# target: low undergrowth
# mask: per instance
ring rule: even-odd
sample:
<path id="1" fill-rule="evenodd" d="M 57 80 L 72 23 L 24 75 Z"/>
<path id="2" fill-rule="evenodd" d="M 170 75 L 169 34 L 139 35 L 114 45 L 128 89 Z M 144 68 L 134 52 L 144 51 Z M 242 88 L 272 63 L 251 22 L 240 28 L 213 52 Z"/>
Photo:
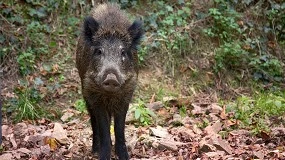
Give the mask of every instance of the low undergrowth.
<path id="1" fill-rule="evenodd" d="M 151 125 L 153 114 L 145 106 L 147 100 L 155 94 L 158 100 L 162 100 L 166 95 L 162 88 L 168 88 L 172 82 L 172 88 L 176 89 L 175 96 L 195 96 L 200 92 L 217 93 L 219 100 L 228 101 L 221 98 L 228 94 L 228 90 L 235 92 L 242 87 L 249 88 L 246 93 L 254 96 L 236 96 L 245 94 L 240 92 L 228 98 L 237 100 L 226 104 L 228 111 L 235 113 L 235 119 L 241 121 L 241 127 L 247 127 L 258 130 L 266 128 L 269 124 L 270 120 L 282 117 L 284 113 L 284 68 L 284 54 L 285 39 L 284 34 L 285 3 L 280 1 L 261 1 L 241 0 L 239 4 L 235 1 L 213 0 L 206 4 L 199 1 L 143 1 L 139 0 L 135 1 L 124 0 L 119 2 L 123 8 L 132 13 L 133 17 L 142 17 L 146 33 L 142 45 L 139 50 L 139 57 L 141 68 L 147 67 L 150 61 L 153 66 L 159 67 L 162 75 L 159 80 L 160 85 L 143 90 L 134 102 L 139 101 L 138 105 L 135 109 L 135 115 L 139 125 Z M 82 113 L 86 113 L 85 105 L 82 99 L 78 98 L 80 93 L 80 88 L 73 70 L 74 66 L 74 54 L 77 38 L 80 33 L 80 25 L 84 16 L 88 13 L 92 6 L 90 2 L 85 0 L 73 1 L 64 1 L 48 0 L 43 2 L 36 0 L 20 1 L 13 0 L 0 2 L 0 33 L 0 49 L 1 81 L 10 78 L 14 75 L 18 75 L 21 80 L 15 83 L 11 94 L 3 94 L 5 99 L 5 106 L 3 110 L 12 115 L 17 122 L 23 119 L 35 119 L 43 117 L 56 118 L 60 117 L 60 113 L 49 106 L 74 107 Z M 186 108 L 182 108 L 179 112 L 187 117 Z M 231 76 L 229 81 L 221 75 Z M 218 84 L 223 84 L 227 89 L 219 87 Z M 164 83 L 168 78 L 173 80 Z M 251 87 L 253 83 L 256 87 Z M 251 94 L 256 92 L 261 94 Z"/>
<path id="2" fill-rule="evenodd" d="M 234 115 L 232 118 L 240 121 L 239 128 L 245 128 L 251 130 L 256 134 L 262 131 L 269 131 L 271 127 L 282 125 L 284 126 L 285 107 L 285 103 L 284 92 L 274 93 L 260 93 L 256 94 L 252 97 L 244 96 L 238 97 L 235 102 L 231 102 L 226 104 L 226 111 Z"/>

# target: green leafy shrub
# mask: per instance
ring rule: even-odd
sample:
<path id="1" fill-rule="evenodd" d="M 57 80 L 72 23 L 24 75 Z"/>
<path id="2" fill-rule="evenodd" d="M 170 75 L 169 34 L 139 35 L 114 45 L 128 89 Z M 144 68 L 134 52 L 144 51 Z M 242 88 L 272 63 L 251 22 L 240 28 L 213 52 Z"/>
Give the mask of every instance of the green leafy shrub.
<path id="1" fill-rule="evenodd" d="M 151 111 L 151 110 L 146 107 L 144 102 L 140 100 L 138 100 L 138 104 L 135 106 L 134 107 L 134 115 L 136 120 L 138 120 L 139 124 L 142 125 L 146 126 L 147 125 L 153 124 L 153 118 L 157 116 Z"/>
<path id="2" fill-rule="evenodd" d="M 222 2 L 224 3 L 217 3 L 221 6 L 218 8 L 210 8 L 209 11 L 209 15 L 212 19 L 213 22 L 211 23 L 212 25 L 208 28 L 203 31 L 209 36 L 212 37 L 216 37 L 223 41 L 227 42 L 231 42 L 233 38 L 236 38 L 241 32 L 241 30 L 238 24 L 237 25 L 237 20 L 240 16 L 237 12 L 229 7 L 226 2 Z"/>
<path id="3" fill-rule="evenodd" d="M 218 48 L 217 49 L 215 53 L 216 66 L 215 67 L 216 71 L 218 71 L 222 69 L 229 69 L 234 70 L 243 69 L 244 66 L 247 65 L 249 55 L 247 54 L 249 53 L 242 49 L 242 48 L 238 42 L 231 42 L 229 43 L 225 43 Z"/>
<path id="4" fill-rule="evenodd" d="M 150 33 L 152 38 L 148 40 L 147 44 L 144 45 L 150 46 L 147 51 L 150 52 L 154 52 L 158 51 L 162 53 L 159 54 L 164 54 L 166 55 L 161 57 L 165 58 L 167 63 L 165 65 L 168 69 L 173 71 L 176 62 L 175 59 L 177 57 L 182 57 L 189 54 L 190 49 L 193 43 L 193 41 L 188 31 L 190 26 L 188 26 L 191 21 L 190 16 L 191 18 L 191 11 L 190 9 L 191 3 L 187 2 L 183 3 L 179 1 L 177 2 L 155 1 L 147 1 L 147 5 L 154 6 L 146 12 L 148 14 L 144 16 L 145 29 Z M 139 53 L 145 53 L 144 51 Z M 142 54 L 141 57 L 145 57 Z"/>
<path id="5" fill-rule="evenodd" d="M 275 32 L 279 34 L 277 30 L 281 28 L 283 22 L 277 23 L 274 20 L 280 21 L 283 17 L 279 11 L 285 3 L 281 5 L 274 2 L 270 3 L 270 8 L 266 11 L 267 15 L 256 15 L 262 17 L 264 21 L 270 22 L 271 23 L 258 22 L 251 20 L 251 16 L 246 18 L 250 19 L 245 22 L 243 20 L 242 13 L 238 13 L 237 10 L 248 9 L 249 5 L 254 3 L 251 1 L 242 1 L 243 6 L 227 1 L 219 0 L 215 0 L 215 8 L 210 8 L 208 14 L 210 27 L 203 30 L 208 36 L 213 37 L 219 40 L 218 46 L 215 52 L 215 63 L 214 68 L 216 72 L 225 71 L 225 70 L 234 71 L 247 70 L 255 80 L 259 80 L 267 82 L 270 81 L 280 82 L 284 75 L 283 66 L 284 65 L 281 60 L 282 55 L 276 56 L 275 50 L 273 50 L 277 42 L 272 41 L 269 37 Z M 274 25 L 278 26 L 275 29 Z M 260 7 L 264 10 L 261 5 Z M 237 72 L 238 74 L 242 72 Z"/>
<path id="6" fill-rule="evenodd" d="M 285 41 L 285 2 L 282 3 L 280 0 L 280 2 L 270 1 L 270 5 L 269 9 L 265 11 L 267 19 L 271 23 L 267 24 L 268 28 L 272 28 L 273 32 L 276 34 L 277 38 L 281 41 Z"/>
<path id="7" fill-rule="evenodd" d="M 233 118 L 240 120 L 242 123 L 240 127 L 242 128 L 244 127 L 248 127 L 254 131 L 256 133 L 257 133 L 263 130 L 268 130 L 268 124 L 270 121 L 269 119 L 273 117 L 281 117 L 285 115 L 285 100 L 284 96 L 285 94 L 284 92 L 282 93 L 263 93 L 257 94 L 252 98 L 246 96 L 242 96 L 237 99 L 237 101 L 232 103 L 228 104 L 227 109 L 228 112 L 233 112 L 235 117 Z M 281 118 L 280 122 L 280 124 L 282 120 Z"/>
<path id="8" fill-rule="evenodd" d="M 254 78 L 257 80 L 278 81 L 277 82 L 282 80 L 283 73 L 284 73 L 283 69 L 282 64 L 279 60 L 273 57 L 269 57 L 268 55 L 264 54 L 264 55 L 252 58 L 251 59 L 249 65 L 253 67 Z"/>
<path id="9" fill-rule="evenodd" d="M 26 51 L 22 52 L 18 55 L 17 61 L 20 69 L 20 73 L 23 75 L 26 75 L 32 72 L 34 68 L 35 60 L 36 57 L 34 51 L 29 47 Z"/>
<path id="10" fill-rule="evenodd" d="M 77 110 L 82 113 L 87 113 L 85 101 L 83 99 L 79 99 L 78 101 L 77 99 L 74 105 L 74 106 L 76 109 Z"/>

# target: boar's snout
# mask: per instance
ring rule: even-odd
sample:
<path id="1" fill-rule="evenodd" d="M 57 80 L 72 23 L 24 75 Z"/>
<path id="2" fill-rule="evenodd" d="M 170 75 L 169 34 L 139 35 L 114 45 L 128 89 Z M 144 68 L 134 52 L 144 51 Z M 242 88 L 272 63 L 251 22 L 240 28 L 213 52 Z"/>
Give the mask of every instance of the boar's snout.
<path id="1" fill-rule="evenodd" d="M 121 86 L 117 77 L 114 73 L 109 73 L 105 76 L 107 77 L 103 80 L 102 85 L 103 89 L 108 92 L 114 92 L 118 91 Z"/>

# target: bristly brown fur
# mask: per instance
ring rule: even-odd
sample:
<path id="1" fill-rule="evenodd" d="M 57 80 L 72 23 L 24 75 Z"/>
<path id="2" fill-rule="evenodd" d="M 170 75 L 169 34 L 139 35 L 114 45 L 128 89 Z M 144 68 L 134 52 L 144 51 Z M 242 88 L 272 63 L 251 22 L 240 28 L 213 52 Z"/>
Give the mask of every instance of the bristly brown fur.
<path id="1" fill-rule="evenodd" d="M 129 28 L 131 24 L 126 14 L 121 10 L 120 9 L 119 5 L 112 3 L 105 3 L 107 4 L 102 4 L 95 8 L 91 11 L 91 16 L 98 22 L 100 27 L 99 28 L 94 38 L 99 39 L 97 38 L 112 36 L 112 35 L 117 37 L 123 40 L 128 43 L 131 43 L 130 38 L 130 36 L 128 32 L 128 28 Z"/>

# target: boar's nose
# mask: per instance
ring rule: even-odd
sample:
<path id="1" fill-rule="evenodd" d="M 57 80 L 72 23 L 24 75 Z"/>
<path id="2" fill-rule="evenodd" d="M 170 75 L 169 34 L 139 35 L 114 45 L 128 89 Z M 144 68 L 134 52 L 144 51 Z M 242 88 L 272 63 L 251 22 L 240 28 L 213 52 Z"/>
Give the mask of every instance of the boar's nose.
<path id="1" fill-rule="evenodd" d="M 120 83 L 119 83 L 117 78 L 115 74 L 111 73 L 108 73 L 106 77 L 102 83 L 102 85 L 103 89 L 109 92 L 113 92 L 118 91 L 120 87 Z"/>

